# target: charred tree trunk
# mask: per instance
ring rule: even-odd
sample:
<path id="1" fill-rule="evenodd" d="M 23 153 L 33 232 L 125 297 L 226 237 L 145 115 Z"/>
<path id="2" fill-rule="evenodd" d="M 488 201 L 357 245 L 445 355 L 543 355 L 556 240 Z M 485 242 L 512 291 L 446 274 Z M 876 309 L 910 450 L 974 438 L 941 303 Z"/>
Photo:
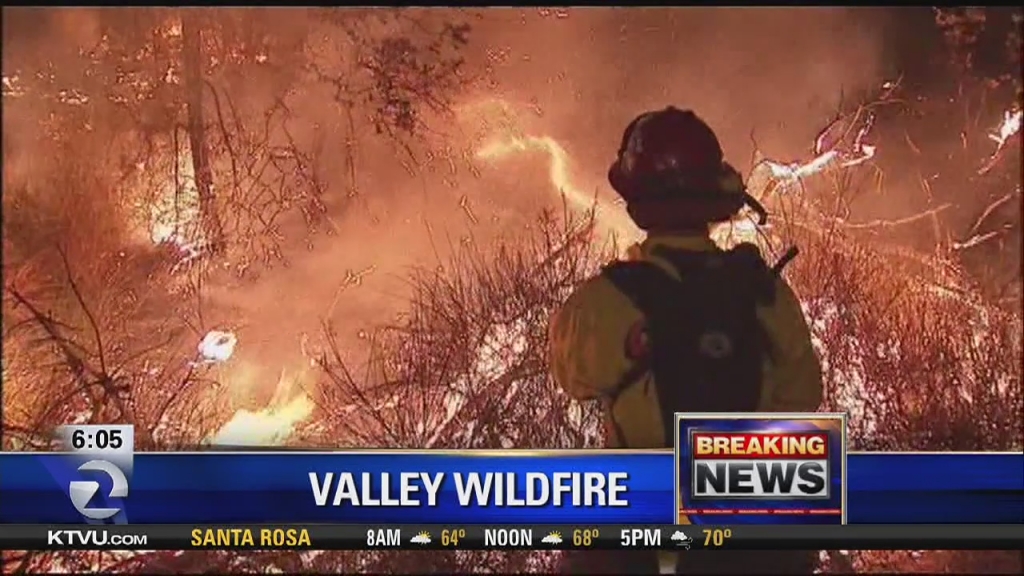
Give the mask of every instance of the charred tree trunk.
<path id="1" fill-rule="evenodd" d="M 203 108 L 203 87 L 202 26 L 198 9 L 184 9 L 181 16 L 184 58 L 184 76 L 187 102 L 188 130 L 192 164 L 198 196 L 201 226 L 209 251 L 220 251 L 224 246 L 224 235 L 214 196 L 213 176 L 205 131 L 205 118 Z"/>

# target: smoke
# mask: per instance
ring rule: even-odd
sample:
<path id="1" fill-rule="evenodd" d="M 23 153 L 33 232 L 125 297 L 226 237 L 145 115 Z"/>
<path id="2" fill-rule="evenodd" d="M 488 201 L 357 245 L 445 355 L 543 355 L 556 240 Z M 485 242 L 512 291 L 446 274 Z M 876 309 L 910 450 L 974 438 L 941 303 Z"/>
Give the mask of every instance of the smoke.
<path id="1" fill-rule="evenodd" d="M 875 11 L 851 8 L 751 8 L 598 9 L 576 8 L 561 11 L 545 10 L 485 11 L 477 34 L 489 44 L 488 60 L 506 93 L 537 106 L 537 121 L 568 147 L 573 156 L 591 172 L 602 174 L 615 152 L 622 129 L 636 114 L 670 104 L 695 110 L 718 132 L 728 158 L 739 167 L 746 164 L 752 151 L 751 135 L 773 158 L 806 154 L 815 134 L 836 111 L 840 98 L 878 85 L 887 72 L 883 44 L 884 21 Z"/>

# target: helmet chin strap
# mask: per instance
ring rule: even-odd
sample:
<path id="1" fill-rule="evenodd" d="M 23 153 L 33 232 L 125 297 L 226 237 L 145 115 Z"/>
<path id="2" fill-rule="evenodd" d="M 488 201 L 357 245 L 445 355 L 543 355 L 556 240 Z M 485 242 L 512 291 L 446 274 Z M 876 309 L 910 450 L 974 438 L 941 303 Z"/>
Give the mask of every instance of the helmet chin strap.
<path id="1" fill-rule="evenodd" d="M 752 209 L 757 214 L 758 218 L 757 224 L 761 226 L 765 225 L 768 219 L 768 215 L 767 211 L 759 201 L 747 192 L 743 192 L 742 195 L 746 205 Z"/>
<path id="2" fill-rule="evenodd" d="M 743 197 L 746 203 L 758 216 L 757 225 L 762 226 L 767 223 L 768 215 L 767 211 L 761 203 L 747 192 L 743 192 Z M 791 262 L 799 253 L 799 249 L 795 246 L 791 246 L 771 268 L 770 270 L 775 276 L 780 276 L 785 266 Z"/>

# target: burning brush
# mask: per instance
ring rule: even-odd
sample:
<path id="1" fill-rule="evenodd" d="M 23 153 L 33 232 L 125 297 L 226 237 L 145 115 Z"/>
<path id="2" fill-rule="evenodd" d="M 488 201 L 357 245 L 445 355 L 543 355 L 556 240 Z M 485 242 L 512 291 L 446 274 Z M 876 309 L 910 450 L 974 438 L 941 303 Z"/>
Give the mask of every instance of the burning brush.
<path id="1" fill-rule="evenodd" d="M 1020 109 L 1012 109 L 1004 112 L 1003 120 L 997 129 L 989 134 L 989 139 L 996 143 L 996 148 L 978 171 L 978 175 L 983 175 L 992 169 L 998 162 L 1006 146 L 1010 139 L 1019 134 L 1021 129 L 1024 112 Z"/>
<path id="2" fill-rule="evenodd" d="M 829 168 L 847 168 L 860 165 L 872 159 L 877 151 L 877 146 L 868 143 L 868 138 L 875 123 L 876 115 L 869 111 L 860 110 L 850 117 L 839 116 L 821 130 L 815 139 L 812 159 L 802 162 L 781 163 L 771 160 L 764 160 L 761 164 L 769 169 L 772 181 L 764 193 L 765 197 L 778 190 L 797 183 L 802 179 L 824 171 Z"/>

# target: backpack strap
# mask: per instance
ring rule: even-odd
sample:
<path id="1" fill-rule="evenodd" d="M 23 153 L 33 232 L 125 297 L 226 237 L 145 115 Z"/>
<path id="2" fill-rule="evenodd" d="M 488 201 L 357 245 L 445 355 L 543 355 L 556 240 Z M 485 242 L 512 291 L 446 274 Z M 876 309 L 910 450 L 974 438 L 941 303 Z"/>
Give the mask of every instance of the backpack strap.
<path id="1" fill-rule="evenodd" d="M 657 306 L 658 300 L 668 291 L 673 290 L 678 282 L 657 265 L 647 261 L 617 261 L 603 267 L 602 274 L 648 319 Z M 612 408 L 618 397 L 624 390 L 638 381 L 643 375 L 652 369 L 647 361 L 637 361 L 623 374 L 616 385 L 604 399 L 608 418 L 613 432 L 617 438 L 619 446 L 626 447 L 626 438 L 621 426 L 616 420 Z M 623 346 L 628 345 L 623 340 Z"/>
<path id="2" fill-rule="evenodd" d="M 658 265 L 648 261 L 618 261 L 605 266 L 602 273 L 621 293 L 628 297 L 637 309 L 647 316 L 663 305 L 665 296 L 677 290 L 679 282 Z"/>

